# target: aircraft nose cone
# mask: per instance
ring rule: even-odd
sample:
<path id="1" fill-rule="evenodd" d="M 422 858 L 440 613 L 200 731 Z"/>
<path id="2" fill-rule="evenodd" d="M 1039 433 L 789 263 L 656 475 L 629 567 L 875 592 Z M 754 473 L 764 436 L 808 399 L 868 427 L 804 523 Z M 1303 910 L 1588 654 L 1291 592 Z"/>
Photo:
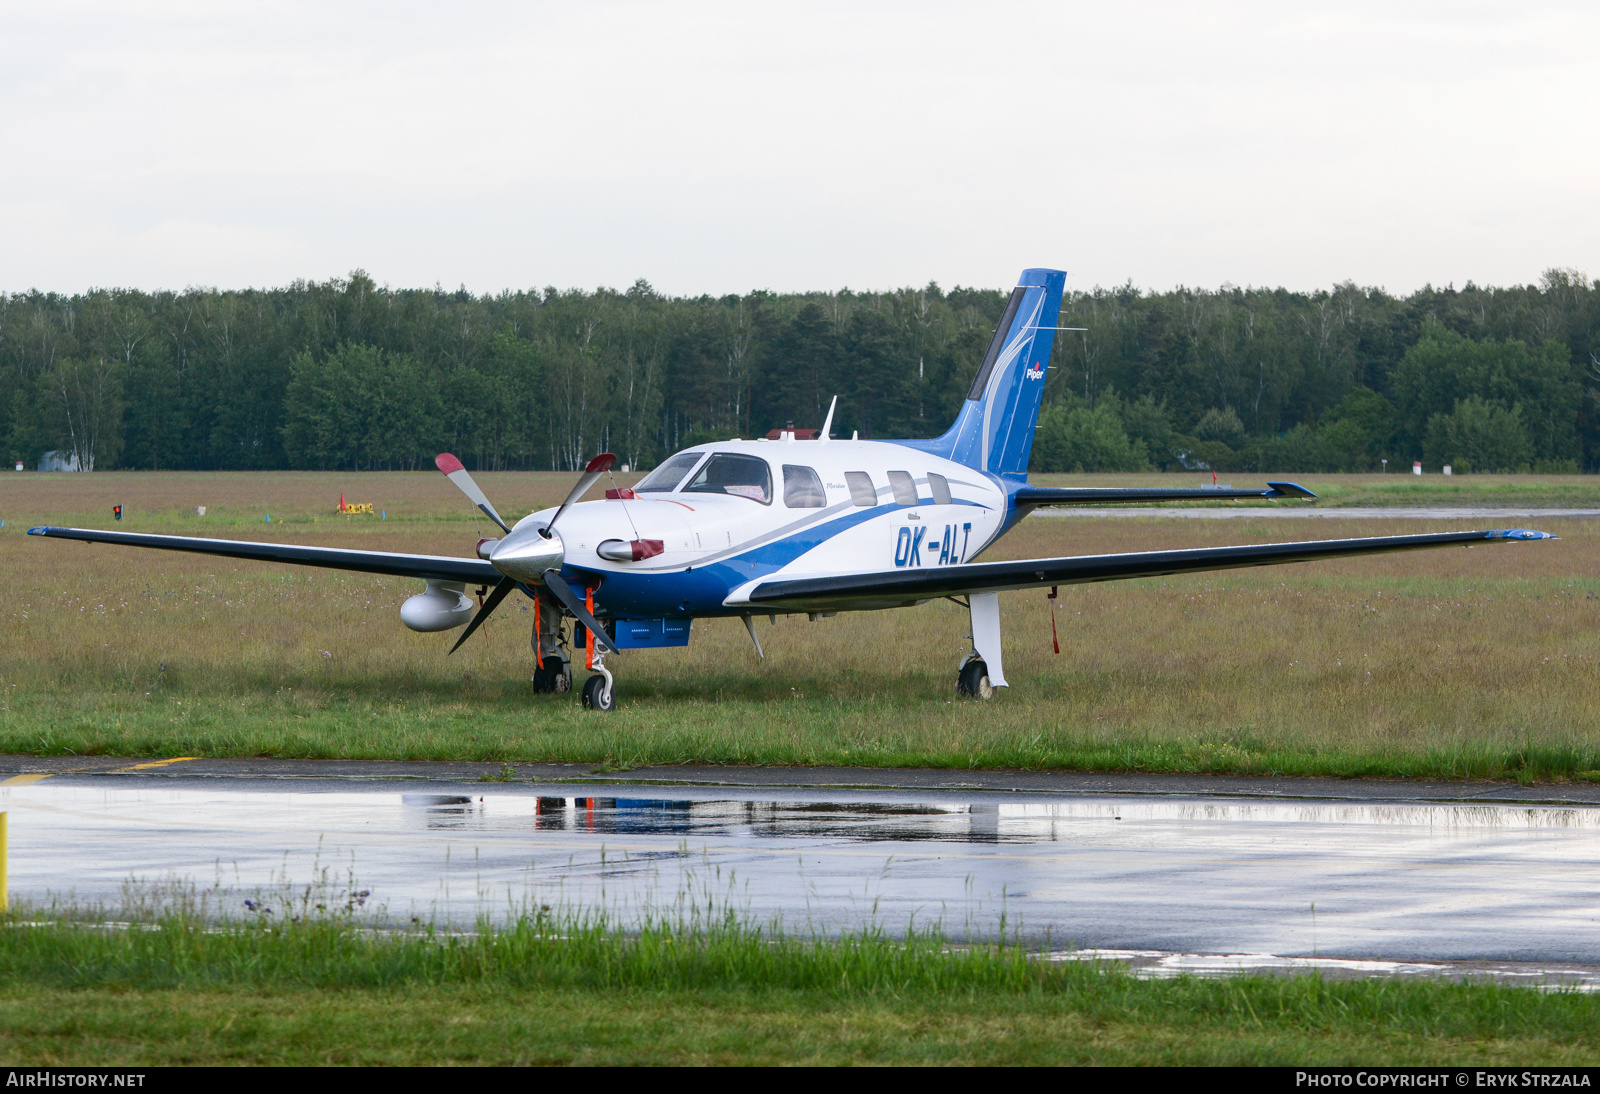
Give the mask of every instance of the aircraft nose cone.
<path id="1" fill-rule="evenodd" d="M 547 539 L 542 528 L 530 527 L 516 530 L 498 543 L 491 552 L 489 560 L 498 571 L 516 580 L 528 583 L 542 583 L 544 571 L 558 569 L 563 565 L 564 546 L 559 533 L 552 532 Z"/>

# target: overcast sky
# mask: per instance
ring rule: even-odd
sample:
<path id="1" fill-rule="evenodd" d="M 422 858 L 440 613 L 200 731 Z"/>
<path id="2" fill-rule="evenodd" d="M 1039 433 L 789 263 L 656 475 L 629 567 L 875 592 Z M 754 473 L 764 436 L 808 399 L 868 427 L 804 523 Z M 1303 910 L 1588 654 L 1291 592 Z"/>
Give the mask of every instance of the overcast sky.
<path id="1" fill-rule="evenodd" d="M 1528 283 L 1551 265 L 1600 270 L 1600 3 L 1491 3 L 799 3 L 80 3 L 0 3 L 0 290 L 265 285 L 367 269 L 381 284 L 472 288 L 626 286 L 642 276 L 666 293 L 1011 283 L 1025 265 L 1066 268 L 1070 284 L 1325 286 L 1346 279 L 1406 292 L 1428 282 Z"/>

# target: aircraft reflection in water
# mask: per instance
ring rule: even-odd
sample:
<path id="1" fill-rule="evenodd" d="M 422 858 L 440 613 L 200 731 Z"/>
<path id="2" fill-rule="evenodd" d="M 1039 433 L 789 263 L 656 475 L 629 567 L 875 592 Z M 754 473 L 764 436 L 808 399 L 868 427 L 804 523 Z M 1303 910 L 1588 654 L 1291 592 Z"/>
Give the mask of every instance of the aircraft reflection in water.
<path id="1" fill-rule="evenodd" d="M 603 500 L 581 501 L 616 462 L 609 452 L 591 459 L 563 503 L 508 524 L 455 456 L 442 452 L 435 464 L 504 535 L 478 541 L 475 558 L 432 556 L 46 526 L 29 534 L 419 578 L 427 586 L 400 606 L 401 622 L 414 631 L 437 632 L 465 626 L 453 653 L 512 592 L 533 600 L 534 692 L 570 691 L 576 659 L 593 673 L 581 687 L 583 703 L 596 710 L 613 710 L 616 695 L 606 657 L 622 650 L 687 646 L 695 618 L 739 618 L 763 657 L 755 620 L 802 614 L 817 622 L 842 612 L 903 608 L 948 598 L 968 609 L 971 645 L 955 666 L 956 693 L 985 700 L 1007 684 L 1002 659 L 999 592 L 1189 573 L 1425 548 L 1497 544 L 1554 537 L 1522 528 L 988 562 L 976 558 L 1038 506 L 1123 504 L 1181 500 L 1308 499 L 1315 495 L 1294 483 L 1267 483 L 1265 488 L 1050 488 L 1028 484 L 1028 469 L 1066 276 L 1055 269 L 1024 270 L 955 420 L 937 439 L 833 440 L 833 407 L 815 439 L 802 442 L 791 427 L 772 439 L 731 439 L 674 453 L 631 489 L 613 485 Z M 475 613 L 467 586 L 479 586 L 482 603 Z"/>
<path id="2" fill-rule="evenodd" d="M 1096 798 L 1067 802 L 839 802 L 784 800 L 681 800 L 609 797 L 495 796 L 492 802 L 468 795 L 404 795 L 407 807 L 421 807 L 425 826 L 432 829 L 568 832 L 578 835 L 620 835 L 826 839 L 850 842 L 1048 842 L 1089 836 L 1106 825 L 1135 826 L 1141 823 L 1194 822 L 1284 825 L 1371 825 L 1455 829 L 1600 829 L 1600 811 L 1580 809 L 1521 809 L 1498 804 L 1458 805 L 1311 803 L 1119 802 Z"/>
<path id="3" fill-rule="evenodd" d="M 482 799 L 464 795 L 404 795 L 406 806 L 422 806 L 428 828 L 497 829 L 519 828 L 587 834 L 745 836 L 781 838 L 816 837 L 866 841 L 956 840 L 997 837 L 998 805 L 806 802 L 757 800 L 681 800 L 542 796 L 532 799 L 495 798 L 492 810 Z M 531 812 L 522 807 L 531 802 Z"/>

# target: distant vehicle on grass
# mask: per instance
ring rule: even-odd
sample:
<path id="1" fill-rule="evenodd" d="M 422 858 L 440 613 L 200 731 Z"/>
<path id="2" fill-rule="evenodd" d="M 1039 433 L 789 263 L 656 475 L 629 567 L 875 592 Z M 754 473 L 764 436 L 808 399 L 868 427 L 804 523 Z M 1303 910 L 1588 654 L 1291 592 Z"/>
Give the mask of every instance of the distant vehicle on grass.
<path id="1" fill-rule="evenodd" d="M 958 693 L 986 699 L 1004 685 L 998 593 L 1002 591 L 1266 565 L 1411 549 L 1554 538 L 1542 532 L 1512 529 L 993 562 L 975 560 L 1037 505 L 1139 503 L 1240 498 L 1304 499 L 1315 496 L 1293 483 L 1267 483 L 1264 488 L 1046 488 L 1028 485 L 1027 470 L 1066 276 L 1058 270 L 1025 270 L 1011 297 L 956 420 L 945 434 L 932 440 L 868 441 L 830 439 L 833 407 L 812 440 L 792 428 L 765 438 L 698 445 L 673 455 L 631 489 L 607 489 L 603 500 L 580 501 L 615 462 L 608 452 L 591 460 L 564 502 L 508 525 L 456 457 L 441 453 L 435 463 L 506 535 L 480 541 L 473 559 L 53 527 L 33 528 L 30 534 L 420 578 L 427 587 L 401 605 L 402 623 L 424 633 L 467 625 L 452 652 L 514 591 L 533 599 L 534 691 L 568 691 L 578 649 L 592 673 L 581 689 L 585 706 L 613 710 L 616 690 L 605 658 L 624 649 L 687 646 L 694 618 L 740 617 L 760 653 L 755 617 L 804 612 L 815 619 L 839 612 L 909 607 L 940 598 L 955 600 L 970 611 L 972 646 L 955 666 Z M 476 613 L 465 589 L 471 584 L 488 593 Z"/>

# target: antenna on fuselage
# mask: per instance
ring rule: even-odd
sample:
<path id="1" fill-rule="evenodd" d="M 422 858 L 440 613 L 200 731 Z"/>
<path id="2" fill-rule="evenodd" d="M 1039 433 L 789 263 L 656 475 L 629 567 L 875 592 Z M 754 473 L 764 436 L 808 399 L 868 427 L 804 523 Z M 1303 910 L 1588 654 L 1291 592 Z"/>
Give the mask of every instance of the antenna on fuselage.
<path id="1" fill-rule="evenodd" d="M 831 427 L 837 402 L 837 396 L 834 396 L 830 403 L 830 407 L 822 427 L 818 435 L 818 441 L 825 444 L 830 438 Z"/>

